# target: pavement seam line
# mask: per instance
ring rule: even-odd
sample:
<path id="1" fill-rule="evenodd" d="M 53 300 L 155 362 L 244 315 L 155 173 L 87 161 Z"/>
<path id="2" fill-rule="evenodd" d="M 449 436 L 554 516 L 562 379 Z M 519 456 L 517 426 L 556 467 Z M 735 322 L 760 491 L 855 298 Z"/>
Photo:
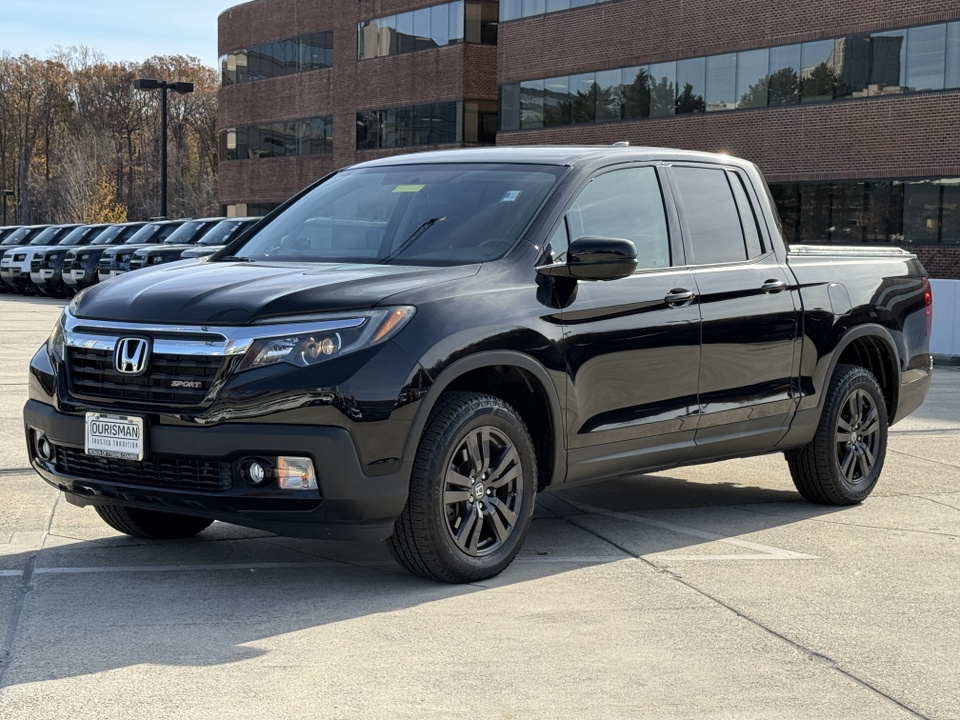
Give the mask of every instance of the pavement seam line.
<path id="1" fill-rule="evenodd" d="M 14 659 L 14 649 L 22 617 L 28 597 L 34 589 L 32 582 L 34 578 L 36 565 L 52 526 L 61 495 L 57 493 L 48 518 L 47 524 L 37 550 L 31 554 L 22 574 L 19 592 L 5 640 L 6 640 L 6 650 L 0 669 L 0 691 L 4 686 L 5 679 Z"/>
<path id="2" fill-rule="evenodd" d="M 960 465 L 956 465 L 918 456 L 899 450 L 890 449 L 891 452 L 897 453 L 916 459 L 956 469 L 960 469 Z"/>
<path id="3" fill-rule="evenodd" d="M 911 533 L 941 537 L 956 537 L 956 533 L 908 528 L 876 526 L 859 523 L 839 522 L 813 517 L 798 516 L 781 513 L 767 512 L 749 509 L 741 506 L 726 506 L 745 512 L 775 517 L 833 525 L 843 527 L 851 527 L 889 532 L 898 532 Z M 884 497 L 906 497 L 911 498 L 920 496 L 901 494 L 897 494 Z"/>
<path id="4" fill-rule="evenodd" d="M 0 469 L 0 476 L 6 476 L 29 475 L 33 473 L 34 471 L 32 467 L 28 467 L 26 468 L 4 468 Z"/>
<path id="5" fill-rule="evenodd" d="M 707 592 L 697 587 L 677 574 L 632 551 L 571 518 L 564 518 L 565 521 L 594 536 L 647 565 L 656 572 L 669 578 L 746 621 L 767 634 L 785 643 L 809 659 L 834 671 L 855 684 L 921 720 L 931 720 L 929 717 L 873 686 L 842 667 L 835 660 L 808 648 L 768 627 L 762 623 Z"/>

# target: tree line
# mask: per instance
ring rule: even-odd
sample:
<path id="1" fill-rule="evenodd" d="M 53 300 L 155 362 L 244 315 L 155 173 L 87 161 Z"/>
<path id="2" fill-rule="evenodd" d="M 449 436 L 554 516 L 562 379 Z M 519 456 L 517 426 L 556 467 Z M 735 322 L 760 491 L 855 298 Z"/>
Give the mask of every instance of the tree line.
<path id="1" fill-rule="evenodd" d="M 161 132 L 160 91 L 135 91 L 133 81 L 139 77 L 194 83 L 195 92 L 183 95 L 168 92 L 168 213 L 170 217 L 194 217 L 217 214 L 216 193 L 217 147 L 217 77 L 215 71 L 191 56 L 155 56 L 143 62 L 112 62 L 85 46 L 58 50 L 47 58 L 0 56 L 0 189 L 14 191 L 7 205 L 8 223 L 117 222 L 146 219 L 159 213 Z"/>

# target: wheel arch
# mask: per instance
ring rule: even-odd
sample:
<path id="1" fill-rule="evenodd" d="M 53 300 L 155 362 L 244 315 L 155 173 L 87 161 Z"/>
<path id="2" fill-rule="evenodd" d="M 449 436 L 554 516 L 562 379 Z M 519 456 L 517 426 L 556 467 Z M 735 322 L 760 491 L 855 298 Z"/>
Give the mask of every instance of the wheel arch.
<path id="1" fill-rule="evenodd" d="M 513 406 L 527 425 L 537 452 L 540 488 L 562 483 L 566 475 L 566 453 L 563 431 L 561 403 L 555 387 L 546 368 L 535 359 L 521 352 L 504 350 L 478 353 L 458 360 L 443 370 L 431 386 L 423 400 L 412 425 L 404 451 L 404 462 L 412 463 L 431 412 L 442 394 L 449 390 L 465 390 L 484 393 L 499 397 Z"/>
<path id="2" fill-rule="evenodd" d="M 866 368 L 874 375 L 884 395 L 887 407 L 889 422 L 894 421 L 899 400 L 901 361 L 896 342 L 889 330 L 880 325 L 868 324 L 854 327 L 843 336 L 834 351 L 823 384 L 823 391 L 818 406 L 819 412 L 823 411 L 825 392 L 838 365 L 843 364 L 855 365 Z"/>

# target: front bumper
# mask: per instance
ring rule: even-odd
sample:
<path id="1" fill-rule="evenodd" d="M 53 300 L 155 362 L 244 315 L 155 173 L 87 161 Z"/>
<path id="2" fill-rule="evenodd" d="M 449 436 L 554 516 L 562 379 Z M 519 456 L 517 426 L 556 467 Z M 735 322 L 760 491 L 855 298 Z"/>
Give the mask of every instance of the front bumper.
<path id="1" fill-rule="evenodd" d="M 29 270 L 25 271 L 19 266 L 5 266 L 0 269 L 0 280 L 8 286 L 17 290 L 21 291 L 31 286 Z"/>
<path id="2" fill-rule="evenodd" d="M 353 440 L 345 428 L 326 426 L 230 423 L 207 427 L 147 424 L 147 458 L 220 463 L 231 470 L 230 488 L 216 491 L 198 491 L 91 476 L 80 476 L 65 472 L 59 455 L 50 463 L 38 457 L 36 440 L 42 433 L 56 448 L 84 450 L 85 415 L 61 413 L 51 406 L 33 399 L 27 402 L 23 414 L 31 465 L 47 482 L 63 491 L 72 504 L 116 504 L 204 517 L 291 536 L 338 540 L 382 540 L 389 536 L 407 498 L 410 467 L 402 464 L 396 473 L 371 477 L 364 474 Z M 245 484 L 237 471 L 239 460 L 248 457 L 269 457 L 280 455 L 310 456 L 316 469 L 319 490 L 279 490 L 274 484 L 259 488 Z"/>

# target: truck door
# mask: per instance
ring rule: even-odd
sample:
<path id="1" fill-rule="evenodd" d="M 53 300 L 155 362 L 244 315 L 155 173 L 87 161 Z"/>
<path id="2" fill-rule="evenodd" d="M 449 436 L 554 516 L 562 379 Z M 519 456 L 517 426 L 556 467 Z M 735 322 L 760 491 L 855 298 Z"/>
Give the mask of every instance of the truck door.
<path id="1" fill-rule="evenodd" d="M 610 237 L 630 239 L 638 250 L 638 268 L 632 276 L 612 281 L 578 281 L 570 302 L 563 308 L 564 350 L 568 376 L 567 431 L 569 454 L 568 481 L 615 475 L 632 469 L 673 467 L 692 453 L 697 416 L 697 391 L 700 349 L 700 317 L 692 274 L 685 267 L 672 202 L 665 207 L 659 170 L 650 164 L 605 171 L 593 177 L 577 194 L 551 242 L 555 250 L 580 237 Z"/>
<path id="2" fill-rule="evenodd" d="M 796 407 L 794 358 L 798 336 L 799 308 L 798 290 L 776 255 L 771 240 L 761 227 L 746 189 L 750 186 L 738 171 L 717 166 L 676 166 L 669 170 L 677 198 L 686 255 L 696 283 L 702 321 L 701 358 L 698 389 L 700 417 L 692 460 L 733 456 L 773 447 L 784 431 Z"/>

